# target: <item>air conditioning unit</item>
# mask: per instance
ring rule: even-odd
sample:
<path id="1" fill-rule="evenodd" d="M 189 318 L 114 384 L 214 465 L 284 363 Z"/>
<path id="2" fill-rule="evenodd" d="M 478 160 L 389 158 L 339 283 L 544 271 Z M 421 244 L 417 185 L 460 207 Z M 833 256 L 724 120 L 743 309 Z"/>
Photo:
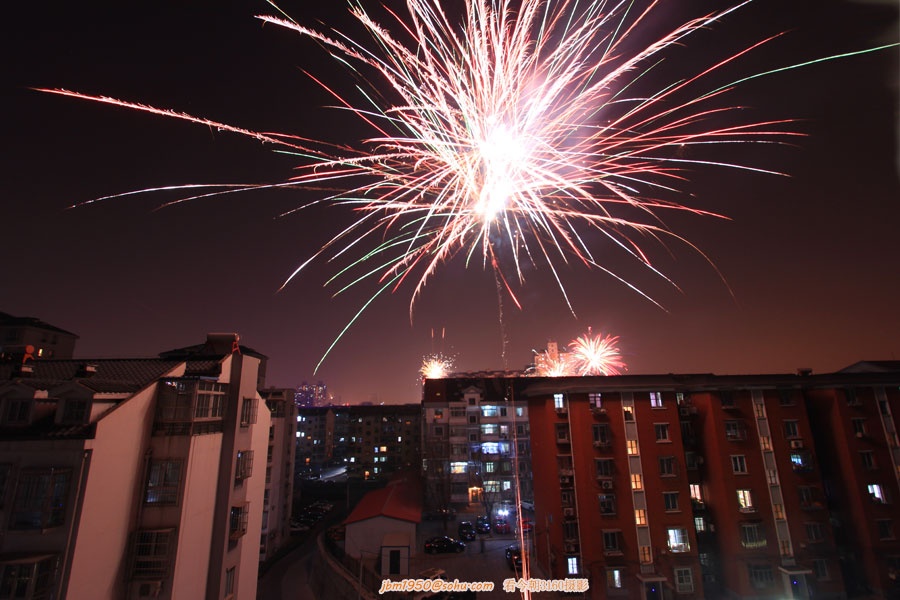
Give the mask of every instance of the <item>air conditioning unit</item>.
<path id="1" fill-rule="evenodd" d="M 614 484 L 612 480 L 608 479 L 606 479 L 601 481 L 601 488 L 605 490 L 611 490 L 614 488 Z"/>
<path id="2" fill-rule="evenodd" d="M 803 441 L 801 440 L 792 440 L 791 439 L 790 444 L 791 449 L 802 449 L 803 447 Z"/>
<path id="3" fill-rule="evenodd" d="M 574 517 L 575 515 L 575 509 L 573 508 L 564 508 L 563 511 L 563 515 L 567 517 Z"/>

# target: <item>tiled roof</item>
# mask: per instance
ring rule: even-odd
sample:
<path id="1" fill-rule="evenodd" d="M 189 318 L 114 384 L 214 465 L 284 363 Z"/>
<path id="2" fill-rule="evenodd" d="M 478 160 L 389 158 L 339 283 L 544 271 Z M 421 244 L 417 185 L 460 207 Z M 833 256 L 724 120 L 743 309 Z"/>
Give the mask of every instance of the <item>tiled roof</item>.
<path id="1" fill-rule="evenodd" d="M 410 478 L 393 481 L 384 488 L 366 494 L 345 521 L 345 525 L 381 516 L 416 523 L 421 522 L 422 508 L 422 487 L 420 481 Z"/>
<path id="2" fill-rule="evenodd" d="M 19 365 L 12 363 L 0 364 L 0 382 L 16 379 L 25 385 L 41 389 L 49 389 L 70 381 L 77 381 L 89 388 L 101 393 L 132 392 L 137 391 L 159 378 L 178 365 L 182 361 L 155 359 L 100 359 L 56 360 L 48 359 L 29 363 L 32 372 L 26 375 L 20 374 Z M 88 372 L 88 365 L 94 372 Z"/>

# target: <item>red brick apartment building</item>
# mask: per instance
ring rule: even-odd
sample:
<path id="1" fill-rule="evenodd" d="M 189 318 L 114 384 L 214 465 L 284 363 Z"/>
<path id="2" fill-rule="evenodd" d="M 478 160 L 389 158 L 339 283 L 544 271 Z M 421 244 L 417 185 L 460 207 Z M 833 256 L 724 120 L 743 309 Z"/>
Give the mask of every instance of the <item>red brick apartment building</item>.
<path id="1" fill-rule="evenodd" d="M 786 598 L 900 598 L 900 509 L 900 454 L 896 415 L 900 414 L 900 363 L 863 363 L 833 374 L 716 376 L 712 375 L 658 375 L 548 378 L 540 377 L 506 377 L 506 383 L 516 400 L 527 400 L 535 513 L 530 558 L 547 577 L 588 577 L 592 598 L 653 599 L 722 598 L 780 600 Z"/>

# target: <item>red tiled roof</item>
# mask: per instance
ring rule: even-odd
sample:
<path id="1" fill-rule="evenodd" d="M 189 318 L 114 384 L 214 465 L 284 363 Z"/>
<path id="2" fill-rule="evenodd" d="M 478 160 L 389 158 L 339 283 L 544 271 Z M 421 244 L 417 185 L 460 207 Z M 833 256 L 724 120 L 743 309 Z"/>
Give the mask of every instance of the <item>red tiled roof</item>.
<path id="1" fill-rule="evenodd" d="M 390 483 L 384 488 L 369 493 L 364 496 L 344 522 L 345 525 L 381 516 L 417 523 L 421 522 L 422 508 L 422 491 L 421 482 L 414 479 L 401 479 Z"/>

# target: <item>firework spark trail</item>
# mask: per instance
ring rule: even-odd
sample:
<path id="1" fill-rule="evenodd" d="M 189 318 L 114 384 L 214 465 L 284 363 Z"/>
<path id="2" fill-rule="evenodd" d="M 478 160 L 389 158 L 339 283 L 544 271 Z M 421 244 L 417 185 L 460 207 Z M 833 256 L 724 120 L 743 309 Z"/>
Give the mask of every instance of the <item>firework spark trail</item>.
<path id="1" fill-rule="evenodd" d="M 320 190 L 320 202 L 349 205 L 358 217 L 286 278 L 289 282 L 314 259 L 349 261 L 330 281 L 348 280 L 336 293 L 374 279 L 376 289 L 328 348 L 323 359 L 375 298 L 412 280 L 410 312 L 428 279 L 449 259 L 463 254 L 467 265 L 479 257 L 518 305 L 511 282 L 525 283 L 524 265 L 548 267 L 572 313 L 560 269 L 571 261 L 603 270 L 650 300 L 649 296 L 605 266 L 590 235 L 598 232 L 659 276 L 644 248 L 645 240 L 676 240 L 698 249 L 665 226 L 660 213 L 670 209 L 708 216 L 714 214 L 672 200 L 687 177 L 687 168 L 710 165 L 762 171 L 751 165 L 679 155 L 676 149 L 748 142 L 783 143 L 793 135 L 787 120 L 741 122 L 735 106 L 725 105 L 723 96 L 742 82 L 764 74 L 738 75 L 733 84 L 702 87 L 706 80 L 773 38 L 765 39 L 692 72 L 665 79 L 658 71 L 665 57 L 699 30 L 706 29 L 750 1 L 696 18 L 647 43 L 639 38 L 661 0 L 650 0 L 641 11 L 629 0 L 464 0 L 460 22 L 445 13 L 439 0 L 407 0 L 407 18 L 385 7 L 391 27 L 379 23 L 358 1 L 351 2 L 351 13 L 368 33 L 367 44 L 337 30 L 326 33 L 298 24 L 272 4 L 284 17 L 260 16 L 262 22 L 289 29 L 314 40 L 369 87 L 356 87 L 363 102 L 355 102 L 315 75 L 306 73 L 335 99 L 338 106 L 371 132 L 356 147 L 280 133 L 262 133 L 147 105 L 62 90 L 41 90 L 158 114 L 244 135 L 297 155 L 302 162 L 298 175 L 277 185 L 242 185 L 209 191 L 210 195 L 281 186 Z M 654 80 L 650 93 L 639 89 Z"/>

